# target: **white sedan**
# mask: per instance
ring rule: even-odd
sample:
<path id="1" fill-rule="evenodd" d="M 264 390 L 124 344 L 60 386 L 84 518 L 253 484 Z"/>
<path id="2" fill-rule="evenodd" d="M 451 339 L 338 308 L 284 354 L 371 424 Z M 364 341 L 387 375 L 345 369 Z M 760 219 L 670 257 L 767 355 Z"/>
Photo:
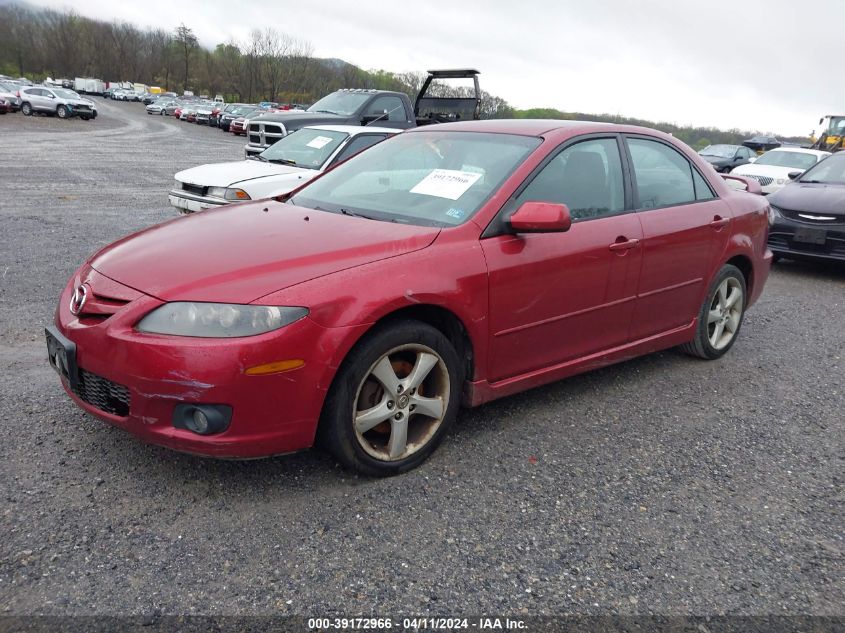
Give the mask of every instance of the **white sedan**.
<path id="1" fill-rule="evenodd" d="M 241 161 L 204 165 L 179 172 L 175 176 L 175 188 L 169 192 L 169 202 L 182 213 L 190 213 L 235 202 L 271 197 L 286 193 L 298 187 L 338 163 L 400 131 L 396 129 L 345 125 L 307 126 L 286 136 L 257 156 Z"/>
<path id="2" fill-rule="evenodd" d="M 795 172 L 802 173 L 830 154 L 829 152 L 793 147 L 781 147 L 765 153 L 751 163 L 740 166 L 732 170 L 732 174 L 756 179 L 760 184 L 764 194 L 774 193 L 790 181 L 789 174 Z"/>

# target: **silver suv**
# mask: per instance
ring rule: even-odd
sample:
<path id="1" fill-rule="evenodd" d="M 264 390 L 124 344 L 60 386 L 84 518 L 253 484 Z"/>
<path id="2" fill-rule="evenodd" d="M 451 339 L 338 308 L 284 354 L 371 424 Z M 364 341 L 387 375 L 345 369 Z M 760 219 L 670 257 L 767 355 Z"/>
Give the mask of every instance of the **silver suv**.
<path id="1" fill-rule="evenodd" d="M 60 118 L 66 118 L 77 116 L 84 120 L 94 119 L 97 115 L 96 106 L 92 101 L 82 98 L 75 92 L 68 89 L 43 86 L 31 86 L 20 89 L 21 111 L 26 116 L 39 112 L 56 115 Z"/>

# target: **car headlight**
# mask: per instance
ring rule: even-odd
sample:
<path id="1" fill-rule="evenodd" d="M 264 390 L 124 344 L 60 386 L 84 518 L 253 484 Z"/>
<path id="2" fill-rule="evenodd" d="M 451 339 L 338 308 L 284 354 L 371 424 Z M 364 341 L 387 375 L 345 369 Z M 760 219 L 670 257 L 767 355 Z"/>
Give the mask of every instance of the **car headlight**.
<path id="1" fill-rule="evenodd" d="M 776 219 L 782 217 L 782 215 L 779 208 L 773 205 L 770 205 L 768 211 L 768 218 L 770 227 L 774 225 Z"/>
<path id="2" fill-rule="evenodd" d="M 207 192 L 209 196 L 221 198 L 232 201 L 251 200 L 251 197 L 244 190 L 236 188 L 214 187 L 209 187 Z"/>
<path id="3" fill-rule="evenodd" d="M 136 326 L 137 331 L 149 333 L 208 338 L 226 338 L 254 336 L 275 330 L 295 322 L 308 314 L 308 308 L 189 302 L 172 302 L 163 305 L 146 315 Z"/>
<path id="4" fill-rule="evenodd" d="M 781 185 L 782 185 L 789 181 L 786 179 L 778 178 L 780 179 L 776 179 L 776 184 Z"/>

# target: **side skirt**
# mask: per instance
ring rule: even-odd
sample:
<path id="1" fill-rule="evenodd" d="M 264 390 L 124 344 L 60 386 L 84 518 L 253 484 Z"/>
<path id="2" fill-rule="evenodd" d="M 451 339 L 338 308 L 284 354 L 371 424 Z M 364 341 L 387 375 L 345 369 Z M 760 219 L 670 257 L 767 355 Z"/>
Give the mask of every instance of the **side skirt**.
<path id="1" fill-rule="evenodd" d="M 554 382 L 565 378 L 682 344 L 688 342 L 694 337 L 697 324 L 697 317 L 689 325 L 587 356 L 539 369 L 491 383 L 485 380 L 475 381 L 466 381 L 464 385 L 463 406 L 474 407 L 496 399 Z"/>

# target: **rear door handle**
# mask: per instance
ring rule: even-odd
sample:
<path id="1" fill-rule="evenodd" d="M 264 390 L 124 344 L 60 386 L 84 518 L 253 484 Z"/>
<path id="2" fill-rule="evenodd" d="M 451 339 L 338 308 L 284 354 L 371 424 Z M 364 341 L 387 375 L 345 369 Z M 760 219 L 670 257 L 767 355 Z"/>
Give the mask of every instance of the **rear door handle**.
<path id="1" fill-rule="evenodd" d="M 716 229 L 720 229 L 730 223 L 730 218 L 722 218 L 718 215 L 714 217 L 713 221 L 710 222 L 709 226 Z"/>
<path id="2" fill-rule="evenodd" d="M 627 240 L 623 237 L 618 240 L 610 245 L 609 246 L 610 251 L 622 251 L 631 249 L 636 248 L 639 244 L 639 239 L 633 239 Z"/>

